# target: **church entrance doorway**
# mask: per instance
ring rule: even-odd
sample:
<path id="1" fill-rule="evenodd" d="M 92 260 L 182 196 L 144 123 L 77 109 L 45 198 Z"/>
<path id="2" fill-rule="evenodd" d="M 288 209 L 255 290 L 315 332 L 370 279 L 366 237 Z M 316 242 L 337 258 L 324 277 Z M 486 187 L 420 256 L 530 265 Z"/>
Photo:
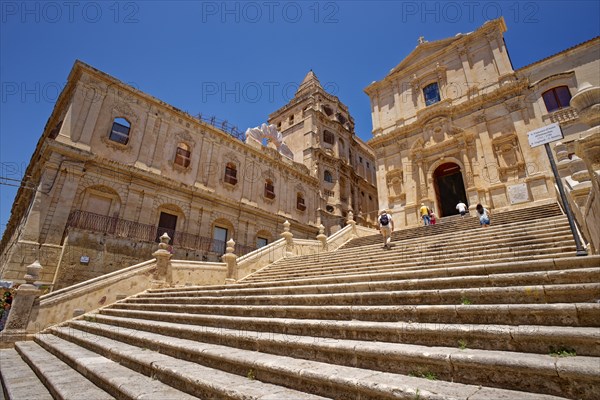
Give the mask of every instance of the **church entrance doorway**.
<path id="1" fill-rule="evenodd" d="M 437 167 L 433 174 L 437 202 L 439 209 L 437 211 L 440 217 L 457 214 L 456 205 L 461 201 L 468 205 L 463 179 L 460 167 L 454 163 L 444 163 Z"/>

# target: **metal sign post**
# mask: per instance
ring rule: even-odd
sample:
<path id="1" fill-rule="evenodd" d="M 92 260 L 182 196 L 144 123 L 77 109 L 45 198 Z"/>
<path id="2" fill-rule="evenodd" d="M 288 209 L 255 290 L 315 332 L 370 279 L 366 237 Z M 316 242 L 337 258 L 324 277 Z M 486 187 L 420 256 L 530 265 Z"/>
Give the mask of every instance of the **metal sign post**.
<path id="1" fill-rule="evenodd" d="M 583 256 L 587 255 L 587 251 L 583 247 L 576 228 L 572 212 L 565 193 L 561 178 L 560 177 L 550 148 L 549 143 L 564 138 L 558 122 L 530 132 L 528 132 L 528 138 L 531 148 L 544 144 L 545 149 L 549 159 L 552 171 L 554 175 L 555 181 L 558 187 L 561 199 L 564 206 L 572 234 L 576 244 L 576 256 Z"/>

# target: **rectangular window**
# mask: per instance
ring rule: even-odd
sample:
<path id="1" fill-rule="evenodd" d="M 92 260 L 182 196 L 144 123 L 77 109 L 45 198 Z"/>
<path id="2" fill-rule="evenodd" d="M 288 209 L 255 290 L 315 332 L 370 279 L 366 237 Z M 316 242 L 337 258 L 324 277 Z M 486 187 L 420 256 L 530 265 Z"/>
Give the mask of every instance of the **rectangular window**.
<path id="1" fill-rule="evenodd" d="M 109 137 L 110 140 L 124 145 L 128 143 L 130 127 L 124 125 L 117 122 L 113 122 L 112 128 Z"/>
<path id="2" fill-rule="evenodd" d="M 266 198 L 273 199 L 275 198 L 274 187 L 272 183 L 267 182 L 266 184 L 265 182 L 265 190 L 264 195 Z"/>
<path id="3" fill-rule="evenodd" d="M 224 254 L 226 249 L 226 244 L 228 233 L 228 229 L 216 226 L 215 226 L 213 230 L 213 242 L 212 251 L 219 254 Z"/>
<path id="4" fill-rule="evenodd" d="M 425 101 L 426 106 L 427 106 L 431 105 L 440 101 L 440 96 L 438 84 L 439 83 L 435 82 L 424 87 L 423 90 Z"/>
<path id="5" fill-rule="evenodd" d="M 297 197 L 297 209 L 303 211 L 307 210 L 306 209 L 305 202 L 304 203 L 304 198 L 300 197 Z"/>
<path id="6" fill-rule="evenodd" d="M 226 167 L 224 180 L 225 182 L 233 185 L 237 184 L 237 171 L 234 167 L 229 164 Z"/>
<path id="7" fill-rule="evenodd" d="M 268 243 L 268 239 L 260 237 L 257 237 L 256 242 L 256 247 L 259 248 L 266 246 Z"/>
<path id="8" fill-rule="evenodd" d="M 542 94 L 543 99 L 548 112 L 552 112 L 569 106 L 571 98 L 570 92 L 567 86 L 561 86 L 550 89 Z"/>

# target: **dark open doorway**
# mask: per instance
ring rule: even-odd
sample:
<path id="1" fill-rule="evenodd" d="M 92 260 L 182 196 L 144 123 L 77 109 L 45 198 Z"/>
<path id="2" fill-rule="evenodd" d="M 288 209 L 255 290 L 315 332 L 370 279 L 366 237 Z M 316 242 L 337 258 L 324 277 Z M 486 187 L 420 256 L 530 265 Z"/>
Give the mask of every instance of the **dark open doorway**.
<path id="1" fill-rule="evenodd" d="M 459 166 L 454 163 L 444 163 L 437 167 L 433 174 L 436 193 L 437 203 L 439 208 L 438 213 L 440 217 L 458 214 L 455 206 L 461 201 L 468 205 L 462 174 Z"/>
<path id="2" fill-rule="evenodd" d="M 169 244 L 173 244 L 173 239 L 174 239 L 177 222 L 177 216 L 169 213 L 161 212 L 160 215 L 158 224 L 156 241 L 160 243 L 160 238 L 165 231 L 169 235 L 170 239 Z"/>

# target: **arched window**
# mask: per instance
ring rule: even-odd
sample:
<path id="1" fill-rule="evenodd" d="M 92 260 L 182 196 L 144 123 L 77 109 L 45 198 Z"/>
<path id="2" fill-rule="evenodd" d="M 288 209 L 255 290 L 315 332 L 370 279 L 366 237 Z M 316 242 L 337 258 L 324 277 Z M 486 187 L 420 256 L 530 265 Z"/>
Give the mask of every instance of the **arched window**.
<path id="1" fill-rule="evenodd" d="M 226 166 L 225 171 L 224 182 L 232 185 L 236 185 L 237 183 L 237 168 L 235 164 L 233 163 L 227 163 Z"/>
<path id="2" fill-rule="evenodd" d="M 336 115 L 336 119 L 342 124 L 346 123 L 347 121 L 347 120 L 341 113 L 337 113 Z"/>
<path id="3" fill-rule="evenodd" d="M 441 100 L 439 90 L 438 84 L 439 83 L 435 82 L 424 87 L 423 90 L 425 101 L 426 106 L 439 102 Z"/>
<path id="4" fill-rule="evenodd" d="M 190 164 L 190 154 L 191 156 L 190 148 L 191 147 L 184 143 L 179 143 L 176 150 L 175 158 L 174 163 L 183 167 L 188 167 Z"/>
<path id="5" fill-rule="evenodd" d="M 322 109 L 327 116 L 331 116 L 333 113 L 333 112 L 332 108 L 328 105 L 323 105 Z"/>
<path id="6" fill-rule="evenodd" d="M 330 171 L 326 170 L 324 172 L 324 179 L 326 182 L 333 183 L 333 177 Z"/>
<path id="7" fill-rule="evenodd" d="M 269 199 L 274 199 L 275 197 L 273 181 L 269 179 L 268 178 L 265 182 L 264 191 L 264 196 Z"/>
<path id="8" fill-rule="evenodd" d="M 552 112 L 569 106 L 571 98 L 571 95 L 568 86 L 559 86 L 546 91 L 542 95 L 545 105 L 548 112 Z"/>
<path id="9" fill-rule="evenodd" d="M 297 201 L 296 208 L 301 211 L 305 211 L 306 209 L 305 201 L 303 196 L 302 193 L 297 193 Z"/>
<path id="10" fill-rule="evenodd" d="M 332 132 L 325 130 L 323 133 L 323 141 L 326 143 L 333 145 L 335 140 L 334 134 Z"/>
<path id="11" fill-rule="evenodd" d="M 126 119 L 122 118 L 115 118 L 113 122 L 111 130 L 109 136 L 109 140 L 125 145 L 128 143 L 131 125 Z"/>

